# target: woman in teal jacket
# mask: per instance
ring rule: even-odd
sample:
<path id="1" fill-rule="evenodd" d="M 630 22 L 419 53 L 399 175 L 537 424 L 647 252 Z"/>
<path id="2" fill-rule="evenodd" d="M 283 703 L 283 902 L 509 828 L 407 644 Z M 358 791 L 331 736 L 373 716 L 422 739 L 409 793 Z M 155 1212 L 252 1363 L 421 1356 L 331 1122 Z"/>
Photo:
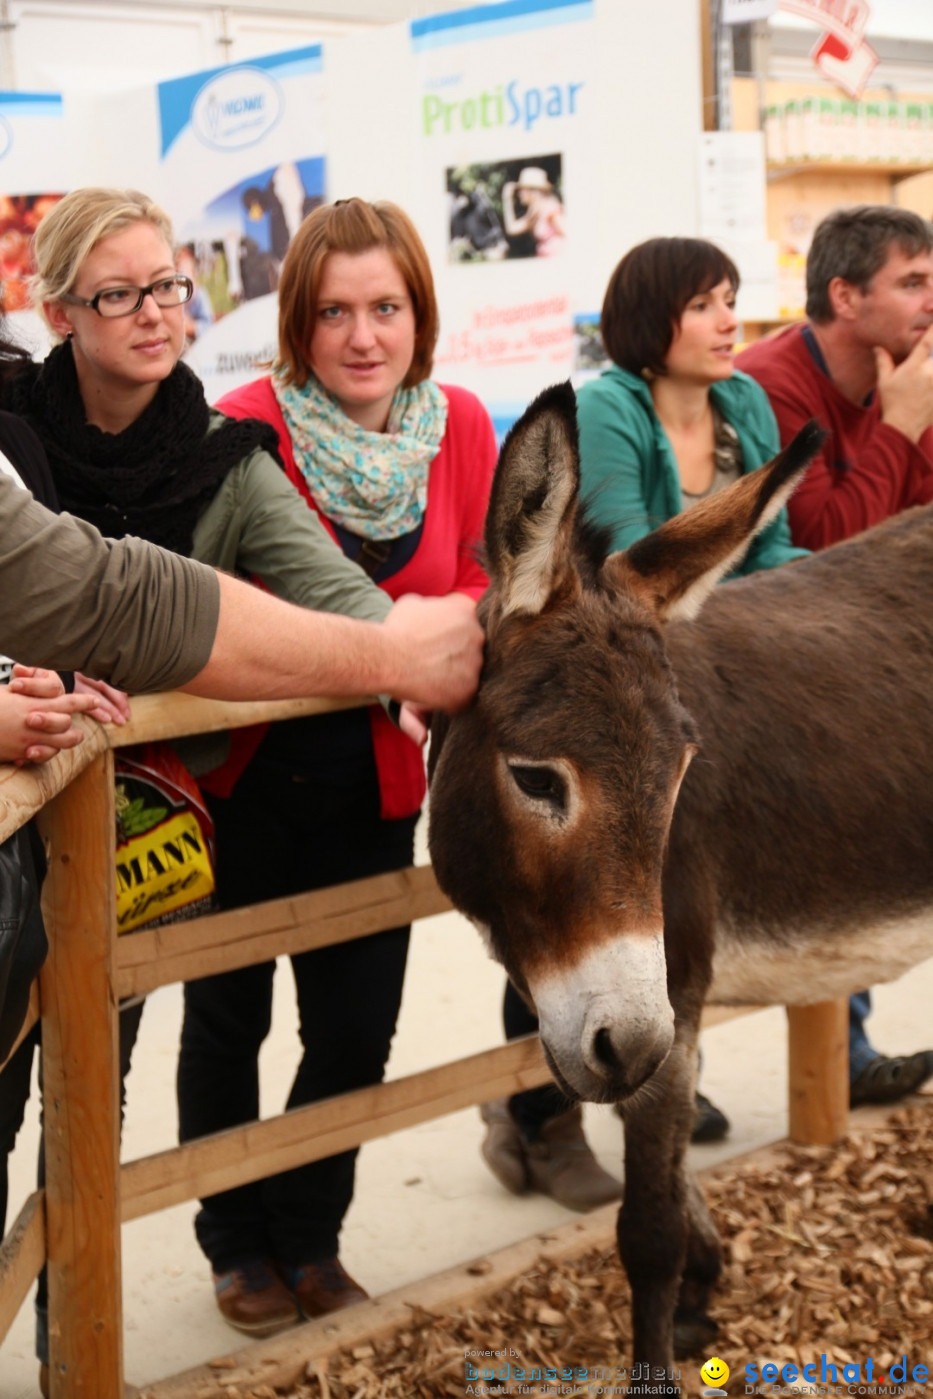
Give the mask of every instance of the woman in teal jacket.
<path id="1" fill-rule="evenodd" d="M 715 245 L 695 238 L 654 238 L 630 250 L 614 271 L 604 298 L 601 328 L 611 367 L 578 390 L 582 488 L 594 519 L 611 528 L 613 548 L 624 548 L 688 506 L 770 459 L 780 451 L 777 425 L 766 394 L 754 380 L 734 369 L 738 272 L 731 260 Z M 748 573 L 782 564 L 808 552 L 793 546 L 784 511 L 753 543 L 737 572 Z"/>
<path id="2" fill-rule="evenodd" d="M 689 238 L 653 238 L 629 250 L 611 276 L 602 307 L 601 332 L 612 366 L 578 391 L 582 490 L 594 519 L 612 529 L 612 548 L 623 549 L 668 519 L 763 464 L 780 451 L 778 426 L 764 389 L 733 366 L 738 321 L 735 305 L 740 276 L 732 260 L 711 242 Z M 755 539 L 734 574 L 746 574 L 784 564 L 808 552 L 793 545 L 785 510 Z M 729 1130 L 724 1114 L 699 1093 L 693 1140 L 716 1140 Z"/>

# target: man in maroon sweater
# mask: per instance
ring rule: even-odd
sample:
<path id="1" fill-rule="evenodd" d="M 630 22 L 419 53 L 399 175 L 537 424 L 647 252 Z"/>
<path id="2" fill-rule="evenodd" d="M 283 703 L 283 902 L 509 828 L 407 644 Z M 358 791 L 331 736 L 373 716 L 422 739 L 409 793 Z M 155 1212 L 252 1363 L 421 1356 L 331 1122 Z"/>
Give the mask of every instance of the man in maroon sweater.
<path id="1" fill-rule="evenodd" d="M 807 320 L 749 347 L 737 357 L 737 365 L 764 386 L 776 416 L 784 446 L 810 418 L 817 418 L 830 434 L 787 507 L 794 543 L 816 550 L 850 536 L 905 508 L 933 501 L 933 228 L 917 214 L 893 206 L 865 206 L 837 209 L 817 226 L 807 260 Z M 868 991 L 850 998 L 850 1102 L 891 1102 L 913 1091 L 933 1073 L 933 1050 L 893 1057 L 882 1055 L 870 1044 L 863 1025 L 871 1005 Z"/>
<path id="2" fill-rule="evenodd" d="M 829 437 L 788 506 L 793 542 L 815 550 L 858 532 L 907 507 L 933 500 L 933 228 L 917 214 L 896 207 L 865 205 L 838 210 L 826 217 L 816 229 L 807 260 L 807 320 L 743 350 L 735 363 L 764 386 L 777 418 L 783 444 L 814 416 L 829 430 Z"/>

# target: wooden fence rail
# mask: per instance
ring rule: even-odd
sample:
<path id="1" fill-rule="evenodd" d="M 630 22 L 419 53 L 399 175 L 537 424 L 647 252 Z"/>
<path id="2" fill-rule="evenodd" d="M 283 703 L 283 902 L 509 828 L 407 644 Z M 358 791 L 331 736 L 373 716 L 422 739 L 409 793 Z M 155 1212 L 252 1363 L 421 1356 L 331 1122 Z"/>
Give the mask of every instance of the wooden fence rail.
<path id="1" fill-rule="evenodd" d="M 536 1038 L 519 1040 L 461 1060 L 240 1127 L 120 1166 L 118 1003 L 158 987 L 357 937 L 450 909 L 428 866 L 410 869 L 116 938 L 113 749 L 132 743 L 219 730 L 345 707 L 355 700 L 228 704 L 175 694 L 134 699 L 131 724 L 107 729 L 81 719 L 86 741 L 37 769 L 0 768 L 0 840 L 35 815 L 50 849 L 50 864 L 42 901 L 51 944 L 20 1040 L 41 1013 L 46 1187 L 30 1197 L 0 1245 L 0 1343 L 45 1261 L 49 1280 L 50 1385 L 53 1399 L 95 1399 L 123 1393 L 120 1223 L 280 1171 L 478 1103 L 545 1082 L 549 1076 Z M 845 1131 L 847 1100 L 845 1017 L 838 1003 L 795 1010 L 791 1022 L 791 1133 L 799 1140 L 832 1141 Z M 708 1010 L 704 1024 L 746 1012 Z"/>

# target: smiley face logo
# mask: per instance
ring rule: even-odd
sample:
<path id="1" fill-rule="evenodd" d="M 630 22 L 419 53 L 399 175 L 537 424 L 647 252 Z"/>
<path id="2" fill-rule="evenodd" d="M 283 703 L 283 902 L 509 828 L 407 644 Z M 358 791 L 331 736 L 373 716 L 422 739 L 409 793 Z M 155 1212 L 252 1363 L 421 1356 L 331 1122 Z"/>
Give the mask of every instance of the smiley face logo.
<path id="1" fill-rule="evenodd" d="M 719 1388 L 727 1382 L 730 1374 L 729 1367 L 721 1358 L 714 1356 L 705 1362 L 700 1371 L 700 1375 L 705 1384 L 713 1388 Z"/>

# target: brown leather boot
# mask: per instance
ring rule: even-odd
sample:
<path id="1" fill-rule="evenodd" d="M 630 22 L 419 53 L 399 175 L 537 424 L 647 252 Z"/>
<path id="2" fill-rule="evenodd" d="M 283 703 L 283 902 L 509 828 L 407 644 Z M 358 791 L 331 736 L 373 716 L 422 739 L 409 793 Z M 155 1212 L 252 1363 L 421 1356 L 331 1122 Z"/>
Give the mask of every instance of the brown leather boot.
<path id="1" fill-rule="evenodd" d="M 368 1299 L 368 1294 L 347 1272 L 337 1257 L 295 1267 L 288 1267 L 283 1270 L 289 1286 L 305 1317 L 311 1319 L 354 1305 Z"/>
<path id="2" fill-rule="evenodd" d="M 537 1141 L 523 1144 L 530 1186 L 550 1196 L 566 1208 L 584 1212 L 622 1198 L 623 1185 L 599 1164 L 584 1136 L 581 1107 L 577 1106 L 568 1111 L 543 1123 Z"/>
<path id="3" fill-rule="evenodd" d="M 508 1108 L 508 1100 L 504 1098 L 482 1104 L 480 1110 L 482 1119 L 487 1125 L 487 1132 L 481 1147 L 481 1153 L 492 1173 L 506 1189 L 515 1194 L 524 1194 L 528 1188 L 529 1182 L 522 1135 Z"/>
<path id="4" fill-rule="evenodd" d="M 225 1320 L 234 1328 L 257 1337 L 269 1336 L 298 1322 L 301 1318 L 298 1306 L 272 1261 L 265 1259 L 251 1259 L 226 1273 L 213 1275 L 217 1306 Z"/>

